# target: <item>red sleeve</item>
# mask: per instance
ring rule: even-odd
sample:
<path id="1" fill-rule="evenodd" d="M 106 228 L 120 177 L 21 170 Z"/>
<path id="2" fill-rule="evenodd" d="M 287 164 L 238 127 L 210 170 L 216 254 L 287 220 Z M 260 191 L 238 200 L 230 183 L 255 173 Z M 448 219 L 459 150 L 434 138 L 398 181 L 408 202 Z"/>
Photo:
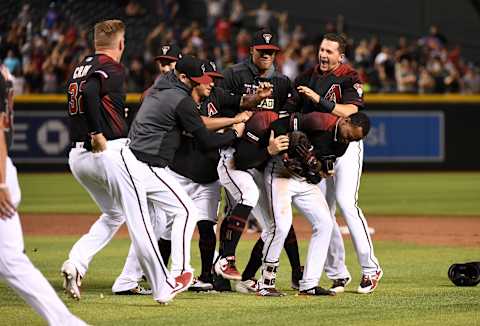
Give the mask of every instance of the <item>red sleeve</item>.
<path id="1" fill-rule="evenodd" d="M 329 113 L 317 112 L 312 112 L 302 116 L 301 130 L 306 132 L 323 131 L 330 131 L 334 130 L 336 124 L 338 119 L 338 117 L 334 115 Z"/>

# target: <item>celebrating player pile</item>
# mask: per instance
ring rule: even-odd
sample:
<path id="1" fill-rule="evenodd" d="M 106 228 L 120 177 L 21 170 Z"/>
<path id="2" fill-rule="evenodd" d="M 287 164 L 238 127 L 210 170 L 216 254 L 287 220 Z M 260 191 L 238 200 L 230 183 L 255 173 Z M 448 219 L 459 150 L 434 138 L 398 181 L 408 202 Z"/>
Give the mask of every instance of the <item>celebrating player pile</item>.
<path id="1" fill-rule="evenodd" d="M 359 179 L 362 171 L 363 139 L 370 129 L 369 118 L 359 110 L 364 108 L 361 85 L 357 73 L 343 61 L 346 44 L 343 38 L 334 34 L 326 34 L 321 42 L 318 57 L 319 63 L 292 82 L 274 69 L 275 56 L 280 49 L 272 32 L 263 29 L 254 35 L 248 59 L 225 70 L 223 76 L 212 62 L 185 55 L 173 44 L 160 47 L 162 51 L 156 58 L 161 73 L 144 95 L 140 108 L 125 118 L 124 69 L 120 62 L 124 46 L 124 27 L 122 22 L 114 20 L 97 23 L 95 29 L 95 54 L 85 58 L 72 72 L 68 88 L 72 148 L 68 157 L 72 173 L 97 203 L 102 212 L 100 218 L 74 246 L 62 267 L 65 289 L 70 296 L 80 300 L 80 286 L 93 256 L 107 244 L 121 225 L 126 221 L 132 244 L 123 272 L 114 283 L 113 292 L 119 294 L 152 294 L 156 301 L 165 304 L 187 288 L 197 291 L 228 290 L 230 280 L 235 281 L 237 292 L 277 297 L 285 295 L 276 285 L 281 250 L 285 247 L 291 266 L 292 288 L 307 296 L 332 295 L 342 292 L 352 279 L 345 264 L 344 244 L 334 215 L 337 202 L 348 225 L 362 270 L 362 278 L 357 293 L 369 293 L 375 290 L 383 273 L 374 254 L 366 220 L 357 204 Z M 242 274 L 237 270 L 235 253 L 249 216 L 260 222 L 262 233 L 252 250 L 250 260 Z M 311 224 L 312 232 L 304 267 L 300 263 L 297 240 L 292 224 L 292 203 Z M 195 226 L 199 228 L 202 271 L 196 280 L 190 262 L 190 245 Z M 219 249 L 216 253 L 216 228 L 221 186 L 226 190 L 228 209 L 219 229 Z M 319 283 L 323 270 L 334 283 L 330 289 L 320 288 Z M 145 277 L 152 290 L 143 289 L 138 283 Z M 260 268 L 260 280 L 254 277 Z M 171 268 L 167 268 L 171 256 Z"/>

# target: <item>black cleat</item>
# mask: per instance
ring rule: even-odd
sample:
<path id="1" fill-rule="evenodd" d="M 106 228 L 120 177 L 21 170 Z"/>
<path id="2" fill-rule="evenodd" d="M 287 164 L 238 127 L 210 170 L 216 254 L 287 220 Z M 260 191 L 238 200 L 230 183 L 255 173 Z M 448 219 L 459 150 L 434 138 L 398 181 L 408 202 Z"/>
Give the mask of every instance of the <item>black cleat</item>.
<path id="1" fill-rule="evenodd" d="M 331 290 L 327 290 L 319 286 L 317 286 L 306 290 L 303 290 L 299 292 L 299 295 L 320 296 L 335 296 L 336 294 L 335 292 Z"/>

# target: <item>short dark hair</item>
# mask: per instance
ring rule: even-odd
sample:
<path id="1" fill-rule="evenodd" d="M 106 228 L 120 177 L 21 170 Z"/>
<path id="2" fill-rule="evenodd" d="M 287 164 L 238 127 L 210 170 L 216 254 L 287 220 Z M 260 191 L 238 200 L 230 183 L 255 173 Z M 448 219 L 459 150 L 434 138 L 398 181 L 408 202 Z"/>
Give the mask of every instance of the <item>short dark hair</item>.
<path id="1" fill-rule="evenodd" d="M 338 44 L 338 48 L 340 53 L 343 54 L 345 53 L 347 42 L 345 38 L 339 34 L 333 33 L 328 33 L 324 35 L 322 40 L 327 40 L 335 42 L 339 43 Z"/>
<path id="2" fill-rule="evenodd" d="M 370 128 L 370 120 L 368 116 L 364 113 L 362 112 L 358 112 L 349 116 L 352 125 L 362 128 L 363 138 L 367 136 L 369 132 Z"/>

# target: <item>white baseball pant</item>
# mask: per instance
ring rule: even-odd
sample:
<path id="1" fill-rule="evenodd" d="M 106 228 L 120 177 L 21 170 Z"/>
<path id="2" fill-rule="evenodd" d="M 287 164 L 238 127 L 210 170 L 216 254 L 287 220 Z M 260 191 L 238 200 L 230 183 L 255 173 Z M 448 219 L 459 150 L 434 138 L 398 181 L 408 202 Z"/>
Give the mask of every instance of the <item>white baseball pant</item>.
<path id="1" fill-rule="evenodd" d="M 173 176 L 183 188 L 190 197 L 198 211 L 198 221 L 205 220 L 211 221 L 217 224 L 217 215 L 220 199 L 220 185 L 218 181 L 207 184 L 200 184 L 196 183 L 192 180 L 177 173 L 166 167 L 167 172 Z M 131 246 L 122 272 L 116 280 L 112 288 L 113 292 L 125 291 L 133 288 L 137 286 L 142 277 L 143 273 L 137 259 L 135 252 Z M 168 216 L 158 207 L 149 201 L 149 210 L 153 226 L 156 234 L 163 239 L 171 240 L 172 226 L 176 216 Z"/>
<path id="2" fill-rule="evenodd" d="M 175 216 L 172 225 L 171 239 L 172 243 L 172 251 L 171 255 L 172 261 L 171 272 L 173 276 L 177 276 L 186 271 L 193 272 L 190 262 L 190 255 L 191 241 L 196 224 L 198 220 L 198 212 L 193 202 L 182 187 L 171 174 L 169 174 L 166 168 L 154 167 L 137 160 L 128 147 L 121 150 L 122 165 L 125 167 L 121 170 L 123 178 L 133 180 L 133 188 L 130 192 L 133 196 L 131 199 L 123 201 L 124 207 L 127 213 L 134 207 L 142 207 L 142 214 L 148 215 L 147 199 L 153 202 L 155 207 L 161 207 L 167 216 Z M 158 249 L 158 244 L 154 235 L 148 238 L 148 243 Z M 144 219 L 147 224 L 152 228 L 150 218 Z M 130 233 L 143 227 L 140 225 L 135 228 L 130 230 Z M 163 261 L 158 253 L 158 259 L 163 265 Z M 135 251 L 140 256 L 137 246 L 135 246 Z M 142 263 L 142 269 L 146 272 Z"/>
<path id="3" fill-rule="evenodd" d="M 69 163 L 74 175 L 93 197 L 103 212 L 112 207 L 123 213 L 134 247 L 141 260 L 141 264 L 151 286 L 154 299 L 160 301 L 166 301 L 170 298 L 172 290 L 176 287 L 176 282 L 165 267 L 159 253 L 157 241 L 150 241 L 155 238 L 146 206 L 146 191 L 138 184 L 143 182 L 142 176 L 132 176 L 129 170 L 135 170 L 138 164 L 134 156 L 128 167 L 125 162 L 126 154 L 122 153 L 128 141 L 127 139 L 118 139 L 107 142 L 107 150 L 100 153 L 94 153 L 81 149 L 74 149 L 70 152 Z M 96 241 L 95 237 L 89 238 L 93 241 L 83 248 L 89 249 L 96 248 L 109 236 L 107 229 L 102 238 Z M 83 255 L 90 258 L 94 255 Z"/>
<path id="4" fill-rule="evenodd" d="M 247 171 L 239 170 L 235 169 L 234 157 L 235 149 L 230 147 L 220 151 L 220 158 L 217 170 L 219 176 L 219 180 L 221 184 L 226 190 L 233 204 L 242 204 L 253 207 L 250 214 L 257 219 L 262 228 L 262 240 L 265 240 L 271 224 L 271 219 L 268 200 L 266 194 L 264 177 L 262 172 L 254 168 Z"/>
<path id="5" fill-rule="evenodd" d="M 307 219 L 312 225 L 312 233 L 303 274 L 303 278 L 300 282 L 300 290 L 307 290 L 318 285 L 324 267 L 333 226 L 333 224 L 325 197 L 317 186 L 306 182 L 303 178 L 290 177 L 279 157 L 275 157 L 268 164 L 264 173 L 267 193 L 271 206 L 271 210 L 273 217 L 273 232 L 269 232 L 264 247 L 264 264 L 278 264 L 280 256 L 284 243 L 292 224 L 292 202 Z"/>
<path id="6" fill-rule="evenodd" d="M 338 204 L 341 213 L 344 218 L 349 229 L 358 260 L 364 275 L 372 275 L 381 269 L 378 261 L 375 255 L 372 241 L 368 231 L 368 225 L 362 211 L 358 205 L 358 193 L 363 163 L 363 141 L 359 141 L 350 143 L 345 154 L 336 160 L 334 169 L 335 173 L 333 177 L 327 178 L 320 183 L 320 187 L 326 189 L 326 196 L 327 202 L 330 208 L 332 218 L 335 222 L 334 232 L 332 234 L 325 270 L 327 275 L 330 279 L 335 279 L 351 277 L 345 264 L 345 250 L 343 240 L 335 218 L 336 204 Z"/>
<path id="7" fill-rule="evenodd" d="M 12 217 L 4 219 L 0 219 L 0 278 L 5 280 L 14 290 L 18 294 L 39 314 L 47 321 L 49 325 L 87 325 L 82 321 L 71 313 L 60 299 L 52 287 L 38 269 L 34 267 L 30 260 L 24 253 L 24 246 L 21 225 L 18 213 L 16 212 Z M 11 160 L 7 156 L 6 163 L 6 184 L 9 190 L 12 202 L 17 208 L 19 204 L 21 196 L 17 176 L 17 172 Z"/>

